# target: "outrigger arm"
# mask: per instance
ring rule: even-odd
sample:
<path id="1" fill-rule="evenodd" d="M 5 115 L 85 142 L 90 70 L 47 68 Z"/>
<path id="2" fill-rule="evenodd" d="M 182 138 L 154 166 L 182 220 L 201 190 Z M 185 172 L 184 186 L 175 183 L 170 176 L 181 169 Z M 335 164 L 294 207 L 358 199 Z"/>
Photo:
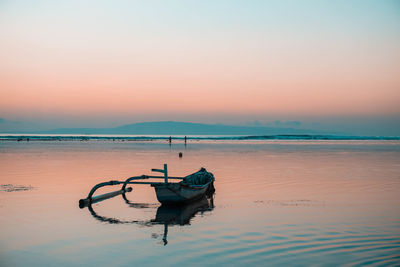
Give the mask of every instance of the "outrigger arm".
<path id="1" fill-rule="evenodd" d="M 164 169 L 152 169 L 152 171 L 164 173 L 164 176 L 155 176 L 145 175 L 130 177 L 124 181 L 120 181 L 114 180 L 97 184 L 92 188 L 87 197 L 87 198 L 79 200 L 79 208 L 83 208 L 106 199 L 122 194 L 133 191 L 131 187 L 126 188 L 128 184 L 147 184 L 151 185 L 156 184 L 160 184 L 160 182 L 145 182 L 133 181 L 136 180 L 140 180 L 154 178 L 164 178 L 164 182 L 168 184 L 168 179 L 178 179 L 182 180 L 185 177 L 168 177 L 167 164 L 164 164 Z M 119 190 L 111 192 L 96 196 L 92 195 L 100 188 L 106 186 L 118 185 L 123 184 L 122 188 Z"/>

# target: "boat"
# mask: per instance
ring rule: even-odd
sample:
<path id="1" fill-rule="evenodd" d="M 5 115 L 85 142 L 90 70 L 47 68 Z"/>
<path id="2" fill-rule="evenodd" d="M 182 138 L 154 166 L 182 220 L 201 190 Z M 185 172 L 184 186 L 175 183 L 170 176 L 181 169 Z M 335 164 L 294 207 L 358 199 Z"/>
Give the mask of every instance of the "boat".
<path id="1" fill-rule="evenodd" d="M 189 203 L 203 197 L 207 194 L 213 193 L 215 190 L 213 184 L 215 179 L 212 173 L 208 172 L 205 168 L 201 168 L 200 170 L 196 172 L 185 177 L 181 182 L 177 183 L 158 183 L 150 185 L 155 189 L 157 198 L 160 203 L 169 205 L 174 204 Z"/>
<path id="2" fill-rule="evenodd" d="M 127 193 L 133 191 L 131 187 L 126 186 L 135 184 L 133 185 L 145 184 L 154 187 L 157 199 L 161 204 L 168 205 L 174 205 L 188 203 L 200 199 L 206 195 L 209 196 L 215 192 L 214 183 L 215 179 L 213 174 L 204 168 L 202 168 L 198 171 L 184 177 L 174 177 L 168 176 L 168 171 L 167 164 L 164 164 L 164 169 L 152 169 L 152 171 L 163 173 L 163 176 L 147 175 L 136 176 L 128 178 L 124 181 L 120 181 L 114 180 L 97 184 L 92 188 L 87 197 L 87 198 L 79 200 L 79 207 L 82 208 L 86 207 L 92 204 L 121 194 L 124 195 Z M 116 191 L 100 195 L 94 196 L 94 193 L 101 187 L 118 185 L 122 184 L 122 188 Z M 164 179 L 164 182 L 156 182 L 152 181 L 148 182 L 138 181 L 139 180 L 144 180 L 147 179 Z M 170 182 L 170 180 L 180 180 L 180 182 Z"/>

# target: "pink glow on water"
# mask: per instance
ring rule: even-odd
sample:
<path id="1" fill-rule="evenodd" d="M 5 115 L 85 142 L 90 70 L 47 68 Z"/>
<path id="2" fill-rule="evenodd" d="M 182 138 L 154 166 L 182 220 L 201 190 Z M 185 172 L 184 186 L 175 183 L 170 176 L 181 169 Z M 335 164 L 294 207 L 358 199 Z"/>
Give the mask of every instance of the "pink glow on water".
<path id="1" fill-rule="evenodd" d="M 194 142 L 184 148 L 183 144 L 148 143 L 82 142 L 64 141 L 19 143 L 3 140 L 0 154 L 1 184 L 30 185 L 35 188 L 27 191 L 11 192 L 0 191 L 0 212 L 6 216 L 0 216 L 1 262 L 7 265 L 29 261 L 41 265 L 51 262 L 59 262 L 65 265 L 89 264 L 96 260 L 105 264 L 117 260 L 122 264 L 142 264 L 147 261 L 173 264 L 209 260 L 225 263 L 261 263 L 267 261 L 273 265 L 296 261 L 306 264 L 321 260 L 337 264 L 365 262 L 372 259 L 380 263 L 397 260 L 399 245 L 399 142 L 325 142 L 321 141 L 303 142 L 292 141 L 254 143 Z M 150 173 L 149 169 L 159 167 L 168 162 L 170 174 L 178 176 L 192 173 L 202 166 L 213 172 L 216 178 L 213 210 L 197 214 L 185 225 L 169 225 L 168 230 L 168 245 L 163 246 L 162 240 L 164 225 L 154 225 L 109 223 L 92 216 L 88 209 L 78 209 L 78 200 L 86 196 L 91 187 L 96 183 Z M 120 196 L 95 204 L 92 209 L 100 216 L 122 221 L 138 220 L 144 222 L 153 220 L 158 210 L 158 205 L 153 189 L 148 186 L 136 186 L 127 196 L 131 202 L 150 204 L 143 208 L 130 207 Z M 178 151 L 183 151 L 183 158 L 178 157 Z M 152 257 L 157 252 L 161 257 Z"/>

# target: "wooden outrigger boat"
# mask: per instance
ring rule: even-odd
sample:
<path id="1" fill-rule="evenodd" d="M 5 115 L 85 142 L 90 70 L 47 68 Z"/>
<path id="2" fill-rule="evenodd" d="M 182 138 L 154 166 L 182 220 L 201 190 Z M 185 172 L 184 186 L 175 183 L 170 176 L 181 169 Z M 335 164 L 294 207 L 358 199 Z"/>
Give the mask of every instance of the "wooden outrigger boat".
<path id="1" fill-rule="evenodd" d="M 79 207 L 83 208 L 97 202 L 122 194 L 132 191 L 132 188 L 126 186 L 133 184 L 148 184 L 155 188 L 156 195 L 159 202 L 163 204 L 177 204 L 188 203 L 214 193 L 214 183 L 215 179 L 212 173 L 208 172 L 205 168 L 201 168 L 199 171 L 184 177 L 169 177 L 168 175 L 167 164 L 164 164 L 164 169 L 152 169 L 152 171 L 164 173 L 164 176 L 144 175 L 131 177 L 123 181 L 111 181 L 98 184 L 93 187 L 89 193 L 87 198 L 79 200 Z M 96 190 L 102 187 L 112 185 L 118 185 L 122 183 L 122 188 L 119 190 L 101 195 L 93 196 Z M 164 182 L 146 182 L 138 181 L 136 180 L 153 179 L 160 179 L 164 179 Z M 169 182 L 170 178 L 172 180 L 182 180 L 179 182 Z"/>

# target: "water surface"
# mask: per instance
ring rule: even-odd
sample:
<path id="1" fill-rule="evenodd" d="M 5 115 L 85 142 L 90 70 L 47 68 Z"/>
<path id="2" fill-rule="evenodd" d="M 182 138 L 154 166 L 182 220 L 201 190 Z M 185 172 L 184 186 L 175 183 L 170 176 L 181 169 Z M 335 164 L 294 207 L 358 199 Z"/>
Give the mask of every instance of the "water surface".
<path id="1" fill-rule="evenodd" d="M 163 141 L 143 142 L 128 142 L 104 140 L 86 141 L 0 141 L 0 266 L 22 266 L 28 263 L 40 266 L 112 266 L 193 264 L 202 265 L 228 264 L 233 265 L 360 265 L 398 265 L 400 257 L 400 141 L 301 141 L 297 140 L 279 141 L 190 141 L 186 147 L 181 142 L 170 145 Z M 121 196 L 95 204 L 91 209 L 79 209 L 78 200 L 86 196 L 93 185 L 100 182 L 149 173 L 151 168 L 160 168 L 164 162 L 168 164 L 170 176 L 184 176 L 203 167 L 214 173 L 216 192 L 212 201 L 178 210 L 162 210 L 150 186 L 134 186 L 126 201 Z M 178 158 L 178 152 L 183 152 L 183 158 Z"/>

